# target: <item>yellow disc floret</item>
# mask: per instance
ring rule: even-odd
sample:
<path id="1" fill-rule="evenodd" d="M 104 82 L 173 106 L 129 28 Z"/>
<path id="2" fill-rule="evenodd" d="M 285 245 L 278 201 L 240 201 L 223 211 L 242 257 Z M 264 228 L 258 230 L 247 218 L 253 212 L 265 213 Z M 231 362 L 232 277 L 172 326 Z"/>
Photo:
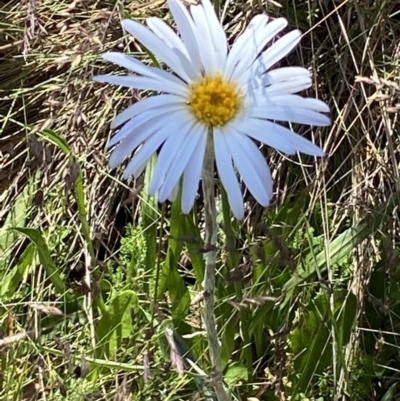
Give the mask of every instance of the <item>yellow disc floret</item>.
<path id="1" fill-rule="evenodd" d="M 211 127 L 218 126 L 223 126 L 237 115 L 242 106 L 242 96 L 235 83 L 224 81 L 220 75 L 209 77 L 205 77 L 191 85 L 191 93 L 188 101 L 188 105 L 190 109 L 195 116 L 197 120 Z"/>

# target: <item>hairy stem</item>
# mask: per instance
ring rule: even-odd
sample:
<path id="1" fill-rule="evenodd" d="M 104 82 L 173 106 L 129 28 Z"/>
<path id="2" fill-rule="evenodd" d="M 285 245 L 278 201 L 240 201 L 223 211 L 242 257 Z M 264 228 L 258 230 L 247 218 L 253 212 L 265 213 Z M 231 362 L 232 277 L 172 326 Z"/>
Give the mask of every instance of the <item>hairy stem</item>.
<path id="1" fill-rule="evenodd" d="M 204 163 L 203 178 L 202 182 L 204 201 L 205 225 L 205 244 L 206 252 L 205 254 L 206 266 L 204 288 L 204 322 L 208 338 L 210 357 L 212 365 L 212 378 L 211 383 L 219 401 L 232 401 L 224 388 L 222 370 L 221 351 L 218 336 L 215 315 L 215 282 L 216 260 L 216 249 L 218 228 L 216 218 L 216 209 L 214 187 L 214 155 L 212 135 L 212 131 L 210 128 Z"/>

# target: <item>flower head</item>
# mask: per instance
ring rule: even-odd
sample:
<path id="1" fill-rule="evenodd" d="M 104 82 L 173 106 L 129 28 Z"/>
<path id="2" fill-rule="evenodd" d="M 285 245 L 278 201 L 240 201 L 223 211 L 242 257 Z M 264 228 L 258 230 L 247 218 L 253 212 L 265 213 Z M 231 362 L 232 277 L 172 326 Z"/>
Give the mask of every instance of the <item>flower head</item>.
<path id="1" fill-rule="evenodd" d="M 143 171 L 150 157 L 161 147 L 156 167 L 149 188 L 151 196 L 157 194 L 161 202 L 174 197 L 182 176 L 182 211 L 187 214 L 193 206 L 202 172 L 206 144 L 212 135 L 216 163 L 219 176 L 226 191 L 233 214 L 240 219 L 244 214 L 243 199 L 236 171 L 240 174 L 249 191 L 261 205 L 267 206 L 272 196 L 272 178 L 267 164 L 253 139 L 290 155 L 299 152 L 314 156 L 323 156 L 323 151 L 313 143 L 273 121 L 281 121 L 319 126 L 328 126 L 331 120 L 324 114 L 330 110 L 321 100 L 301 97 L 293 94 L 311 87 L 311 73 L 302 67 L 270 68 L 289 53 L 300 42 L 301 34 L 297 29 L 284 35 L 265 50 L 266 46 L 288 25 L 284 18 L 270 19 L 264 14 L 256 15 L 229 51 L 226 36 L 209 0 L 202 0 L 201 4 L 191 6 L 189 10 L 178 0 L 168 0 L 170 9 L 175 19 L 180 37 L 160 18 L 147 18 L 147 27 L 132 20 L 121 21 L 124 28 L 170 68 L 171 72 L 148 66 L 128 55 L 111 52 L 102 55 L 106 59 L 137 74 L 130 76 L 98 75 L 95 80 L 138 89 L 156 91 L 160 94 L 146 98 L 130 106 L 116 117 L 111 124 L 112 128 L 123 126 L 109 143 L 109 147 L 117 145 L 110 158 L 110 167 L 115 168 L 136 149 L 136 152 L 124 171 L 124 177 L 139 176 Z"/>

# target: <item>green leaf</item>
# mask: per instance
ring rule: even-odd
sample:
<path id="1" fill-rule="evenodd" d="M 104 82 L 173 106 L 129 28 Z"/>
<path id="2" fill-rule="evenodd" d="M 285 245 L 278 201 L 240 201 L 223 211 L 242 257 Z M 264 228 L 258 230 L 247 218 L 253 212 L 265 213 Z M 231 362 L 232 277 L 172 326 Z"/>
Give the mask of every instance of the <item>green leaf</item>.
<path id="1" fill-rule="evenodd" d="M 327 319 L 329 315 L 329 299 L 325 293 L 321 293 L 308 308 L 307 312 L 302 316 L 299 326 L 290 333 L 291 350 L 295 356 L 294 365 L 294 369 L 298 376 L 292 379 L 295 383 L 294 390 L 294 394 L 304 392 L 310 384 L 313 376 L 321 372 L 331 362 L 331 353 L 332 349 L 329 343 L 330 333 L 330 329 L 327 324 Z"/>
<path id="2" fill-rule="evenodd" d="M 166 264 L 168 267 L 168 275 L 167 284 L 169 295 L 172 305 L 172 317 L 176 322 L 177 325 L 179 321 L 183 321 L 189 309 L 190 305 L 190 295 L 186 286 L 182 278 L 177 269 L 177 264 L 172 250 L 170 249 L 167 254 Z"/>
<path id="3" fill-rule="evenodd" d="M 46 139 L 48 140 L 55 145 L 65 153 L 65 154 L 70 155 L 71 151 L 68 145 L 65 140 L 56 134 L 53 130 L 49 129 L 44 129 L 40 134 Z"/>
<path id="4" fill-rule="evenodd" d="M 295 392 L 305 392 L 312 380 L 314 375 L 320 374 L 326 366 L 332 363 L 332 339 L 331 332 L 334 327 L 337 334 L 336 339 L 337 339 L 339 363 L 345 362 L 341 356 L 343 352 L 343 348 L 349 342 L 351 333 L 355 323 L 357 310 L 357 301 L 355 295 L 342 290 L 336 290 L 333 295 L 335 300 L 335 308 L 333 316 L 332 315 L 328 293 L 323 292 L 319 293 L 309 306 L 306 312 L 301 316 L 299 325 L 294 329 L 290 335 L 291 350 L 295 355 L 295 360 L 294 362 L 295 370 L 298 374 L 295 387 Z"/>
<path id="5" fill-rule="evenodd" d="M 203 241 L 200 234 L 200 230 L 198 224 L 195 223 L 191 215 L 182 215 L 182 217 L 184 228 L 183 236 L 192 238 L 190 241 L 186 241 L 186 245 L 196 278 L 198 283 L 202 283 L 204 278 L 205 264 L 204 258 L 203 254 L 199 251 L 202 246 Z"/>
<path id="6" fill-rule="evenodd" d="M 26 279 L 26 277 L 29 273 L 29 268 L 32 264 L 34 260 L 35 250 L 33 243 L 30 243 L 26 248 L 19 259 L 17 266 L 14 266 L 8 273 L 1 281 L 0 288 L 0 297 L 11 297 L 17 290 L 22 281 Z"/>
<path id="7" fill-rule="evenodd" d="M 288 282 L 284 285 L 283 289 L 287 294 L 285 301 L 280 306 L 284 306 L 290 297 L 290 293 L 300 284 L 305 281 L 317 271 L 321 272 L 326 270 L 328 264 L 326 258 L 328 254 L 330 257 L 329 265 L 338 263 L 341 259 L 350 255 L 355 246 L 359 244 L 379 229 L 384 221 L 390 216 L 393 209 L 398 203 L 398 198 L 397 194 L 393 194 L 386 203 L 377 208 L 365 219 L 359 224 L 346 230 L 335 239 L 330 242 L 328 250 L 324 250 L 315 255 L 313 251 L 307 256 L 304 264 L 297 267 L 296 272 Z"/>
<path id="8" fill-rule="evenodd" d="M 390 386 L 390 387 L 386 392 L 382 398 L 381 401 L 389 401 L 393 400 L 396 395 L 396 391 L 397 383 L 395 383 Z"/>
<path id="9" fill-rule="evenodd" d="M 14 232 L 23 235 L 30 239 L 32 243 L 36 246 L 37 252 L 38 250 L 39 259 L 45 270 L 49 278 L 53 284 L 56 290 L 60 294 L 65 294 L 65 285 L 51 256 L 48 248 L 46 243 L 41 234 L 38 230 L 30 228 L 14 227 L 9 229 Z"/>
<path id="10" fill-rule="evenodd" d="M 299 194 L 294 201 L 293 197 L 287 197 L 282 205 L 278 210 L 277 214 L 273 217 L 273 221 L 274 225 L 279 227 L 279 229 L 275 228 L 276 233 L 281 236 L 287 237 L 296 232 L 293 228 L 295 227 L 299 227 L 305 219 L 304 211 L 308 206 L 310 197 L 310 193 L 308 188 L 307 188 Z"/>
<path id="11" fill-rule="evenodd" d="M 157 160 L 157 156 L 154 154 L 147 165 L 144 180 L 144 188 L 140 204 L 141 210 L 141 215 L 140 224 L 142 228 L 144 237 L 146 244 L 146 250 L 144 263 L 145 269 L 145 277 L 153 277 L 156 265 L 157 247 L 157 226 L 159 218 L 159 214 L 157 200 L 156 198 L 149 195 L 148 190 Z M 157 294 L 162 294 L 162 291 L 158 291 Z M 129 269 L 133 270 L 133 266 Z"/>
<path id="12" fill-rule="evenodd" d="M 343 347 L 347 345 L 350 339 L 353 328 L 356 320 L 357 310 L 357 301 L 356 297 L 352 292 L 348 292 L 343 290 L 345 299 L 344 303 L 340 302 L 336 309 L 335 317 L 337 315 L 338 324 L 337 322 L 338 336 L 338 344 Z M 336 291 L 335 296 L 335 302 L 338 295 Z"/>
<path id="13" fill-rule="evenodd" d="M 75 190 L 75 196 L 82 225 L 83 231 L 87 244 L 91 246 L 91 240 L 90 229 L 89 224 L 87 220 L 87 215 L 85 195 L 84 184 L 84 179 L 80 165 L 77 162 L 70 166 L 76 171 L 77 175 L 74 186 Z"/>
<path id="14" fill-rule="evenodd" d="M 69 158 L 70 163 L 71 175 L 74 180 L 74 194 L 78 209 L 79 217 L 81 222 L 83 235 L 86 245 L 86 247 L 90 255 L 91 265 L 93 269 L 93 274 L 96 280 L 100 280 L 99 274 L 96 268 L 96 263 L 97 259 L 94 250 L 93 242 L 91 236 L 90 226 L 88 221 L 86 204 L 86 200 L 84 182 L 84 176 L 81 167 L 74 156 L 65 140 L 59 136 L 53 131 L 49 129 L 46 129 L 41 132 L 41 135 L 62 150 Z M 102 310 L 104 309 L 104 303 L 100 293 L 100 296 L 94 299 L 94 304 Z"/>
<path id="15" fill-rule="evenodd" d="M 106 311 L 102 316 L 97 326 L 97 334 L 100 341 L 100 345 L 108 357 L 114 356 L 122 344 L 123 339 L 127 338 L 131 335 L 132 329 L 132 311 L 137 311 L 139 308 L 139 303 L 137 294 L 131 290 L 126 290 L 114 295 Z"/>
<path id="16" fill-rule="evenodd" d="M 231 319 L 227 322 L 223 332 L 223 336 L 221 339 L 221 356 L 223 367 L 229 362 L 232 357 L 232 352 L 234 351 L 235 343 L 235 337 L 237 333 L 238 327 L 238 322 L 235 316 L 231 316 Z"/>
<path id="17" fill-rule="evenodd" d="M 9 212 L 4 223 L 0 229 L 0 255 L 3 255 L 0 259 L 0 272 L 7 266 L 8 260 L 4 255 L 14 242 L 17 236 L 15 232 L 9 229 L 14 226 L 19 227 L 24 227 L 29 213 L 29 209 L 32 203 L 32 194 L 36 191 L 38 174 L 29 178 L 29 181 L 21 193 L 16 199 L 15 204 Z"/>
<path id="18" fill-rule="evenodd" d="M 248 372 L 247 367 L 239 363 L 235 363 L 231 365 L 230 365 L 227 370 L 224 376 L 224 379 L 228 385 L 233 385 L 237 384 L 242 381 L 247 381 L 248 379 Z"/>
<path id="19" fill-rule="evenodd" d="M 168 272 L 167 285 L 169 292 L 169 296 L 172 303 L 172 318 L 176 321 L 176 325 L 184 319 L 190 306 L 190 295 L 182 277 L 179 273 L 178 268 L 178 262 L 180 258 L 183 244 L 179 238 L 181 237 L 182 233 L 180 194 L 178 194 L 177 199 L 172 205 L 171 209 L 170 232 L 170 237 L 168 243 L 168 248 L 165 265 Z"/>
<path id="20" fill-rule="evenodd" d="M 255 310 L 252 317 L 251 322 L 249 326 L 249 335 L 254 339 L 255 351 L 257 356 L 261 358 L 265 351 L 268 338 L 265 334 L 265 330 L 271 327 L 271 317 L 274 324 L 277 319 L 275 319 L 275 313 L 272 317 L 273 312 L 273 308 L 275 303 L 271 301 L 272 302 L 267 302 L 263 305 Z"/>
<path id="21" fill-rule="evenodd" d="M 86 202 L 85 198 L 84 179 L 81 168 L 71 151 L 66 141 L 55 133 L 55 132 L 49 129 L 46 129 L 41 132 L 41 135 L 55 145 L 67 155 L 69 156 L 70 163 L 70 167 L 74 172 L 74 193 L 76 200 L 85 240 L 89 251 L 94 262 L 95 258 L 90 232 L 90 227 L 87 218 Z"/>

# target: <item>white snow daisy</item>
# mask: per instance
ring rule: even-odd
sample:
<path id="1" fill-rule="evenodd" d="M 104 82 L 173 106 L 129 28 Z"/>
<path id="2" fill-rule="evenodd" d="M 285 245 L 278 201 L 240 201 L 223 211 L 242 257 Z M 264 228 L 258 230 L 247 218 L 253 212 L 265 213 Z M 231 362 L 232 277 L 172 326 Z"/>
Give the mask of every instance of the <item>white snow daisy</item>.
<path id="1" fill-rule="evenodd" d="M 268 205 L 273 193 L 273 185 L 269 168 L 262 154 L 253 140 L 259 141 L 289 155 L 299 152 L 314 156 L 323 156 L 323 151 L 313 143 L 273 121 L 281 121 L 319 126 L 329 126 L 330 120 L 325 114 L 330 110 L 324 102 L 311 98 L 304 98 L 293 94 L 311 87 L 311 72 L 301 67 L 270 68 L 289 53 L 300 42 L 301 34 L 297 29 L 284 35 L 265 50 L 266 46 L 288 25 L 285 18 L 270 19 L 264 14 L 255 16 L 242 34 L 229 50 L 225 33 L 209 0 L 202 0 L 202 4 L 190 6 L 189 10 L 178 0 L 167 0 L 175 20 L 180 37 L 160 18 L 147 18 L 147 27 L 135 21 L 123 20 L 121 26 L 170 68 L 171 72 L 148 66 L 126 54 L 111 52 L 102 55 L 105 59 L 138 74 L 129 76 L 102 75 L 94 77 L 96 81 L 120 85 L 125 87 L 161 92 L 129 106 L 112 121 L 111 128 L 123 127 L 110 141 L 108 147 L 117 145 L 110 158 L 110 167 L 114 168 L 136 150 L 124 173 L 124 178 L 137 177 L 142 173 L 150 157 L 161 147 L 149 190 L 151 195 L 158 194 L 160 203 L 174 197 L 182 176 L 182 211 L 187 214 L 193 206 L 201 177 L 207 140 L 212 139 L 219 177 L 227 193 L 230 206 L 235 217 L 241 219 L 244 215 L 243 197 L 236 172 L 241 176 L 243 181 L 256 200 L 263 206 Z"/>

